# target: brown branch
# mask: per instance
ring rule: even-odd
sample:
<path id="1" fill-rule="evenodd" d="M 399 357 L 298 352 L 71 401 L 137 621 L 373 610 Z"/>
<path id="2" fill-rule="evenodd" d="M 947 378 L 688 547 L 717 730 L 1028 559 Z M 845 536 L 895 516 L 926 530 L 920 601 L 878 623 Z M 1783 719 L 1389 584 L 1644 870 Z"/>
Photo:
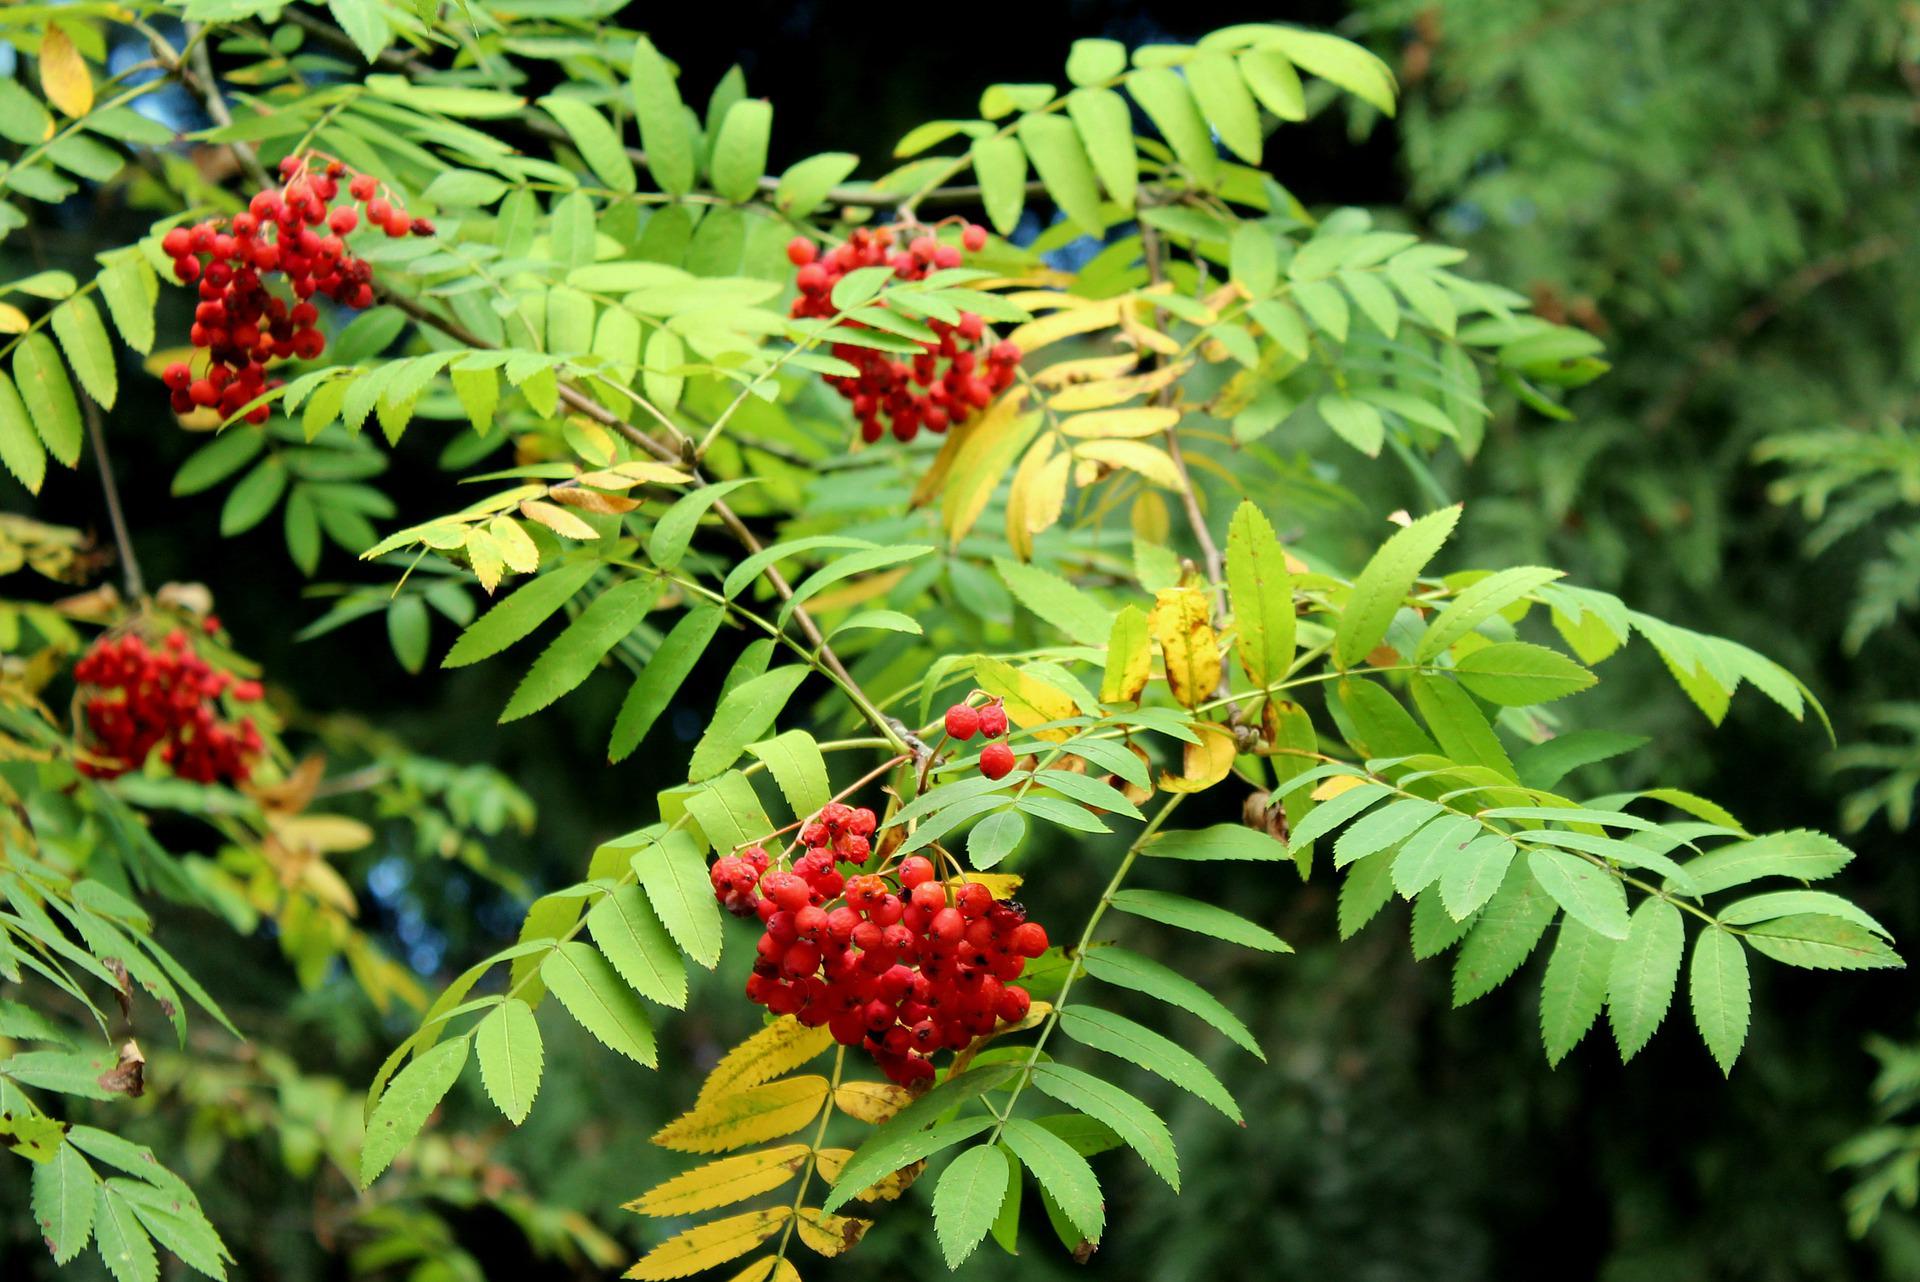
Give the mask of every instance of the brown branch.
<path id="1" fill-rule="evenodd" d="M 81 398 L 92 452 L 96 461 L 114 540 L 122 568 L 125 591 L 130 601 L 138 602 L 146 596 L 144 580 L 124 515 L 114 471 L 105 441 L 100 412 L 90 395 L 82 394 Z"/>

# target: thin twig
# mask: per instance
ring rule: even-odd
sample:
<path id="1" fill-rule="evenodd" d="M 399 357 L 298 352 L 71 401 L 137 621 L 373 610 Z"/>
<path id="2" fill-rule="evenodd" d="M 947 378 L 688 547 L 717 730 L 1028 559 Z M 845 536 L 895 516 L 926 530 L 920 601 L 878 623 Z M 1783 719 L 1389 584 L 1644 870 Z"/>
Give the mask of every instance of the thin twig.
<path id="1" fill-rule="evenodd" d="M 183 73 L 182 79 L 196 91 L 211 117 L 222 128 L 232 127 L 233 119 L 218 85 L 206 42 L 201 38 L 194 24 L 188 24 L 190 74 Z M 228 148 L 254 182 L 263 189 L 274 185 L 251 148 L 235 144 Z"/>
<path id="2" fill-rule="evenodd" d="M 105 441 L 100 411 L 89 395 L 80 396 L 84 411 L 91 447 L 99 472 L 113 536 L 122 567 L 125 590 L 129 599 L 136 602 L 145 598 L 146 594 L 142 572 L 134 550 L 122 507 L 115 475 Z"/>

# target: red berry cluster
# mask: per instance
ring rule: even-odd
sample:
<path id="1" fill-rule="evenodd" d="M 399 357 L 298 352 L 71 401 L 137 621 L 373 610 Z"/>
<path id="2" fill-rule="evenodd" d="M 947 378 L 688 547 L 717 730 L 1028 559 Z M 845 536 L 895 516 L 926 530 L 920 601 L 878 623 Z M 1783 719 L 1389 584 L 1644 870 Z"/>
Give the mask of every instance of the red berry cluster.
<path id="1" fill-rule="evenodd" d="M 237 703 L 258 702 L 264 692 L 257 681 L 235 679 L 194 654 L 185 631 L 174 629 L 157 650 L 136 632 L 98 641 L 76 665 L 74 675 L 83 688 L 82 705 L 94 760 L 78 763 L 83 774 L 110 779 L 139 768 L 155 748 L 177 777 L 199 783 L 247 781 L 262 749 L 262 737 L 249 716 L 230 723 L 224 719 L 219 701 L 224 694 Z"/>
<path id="2" fill-rule="evenodd" d="M 307 156 L 289 156 L 280 163 L 282 188 L 255 193 L 246 212 L 167 231 L 161 248 L 174 260 L 174 273 L 183 284 L 198 281 L 199 301 L 190 335 L 192 345 L 209 350 L 210 361 L 198 379 L 186 362 L 173 362 L 162 373 L 176 414 L 207 406 L 228 416 L 280 381 L 266 377 L 269 359 L 314 359 L 326 348 L 312 296 L 319 293 L 347 306 L 364 309 L 373 302 L 371 265 L 350 254 L 343 238 L 359 225 L 360 213 L 348 205 L 333 206 L 348 171 L 338 160 L 317 164 Z M 434 228 L 378 195 L 375 179 L 360 173 L 346 183 L 352 201 L 363 204 L 367 220 L 391 237 L 432 234 Z M 293 302 L 269 291 L 264 283 L 277 273 L 286 276 Z M 265 405 L 248 413 L 248 422 L 264 423 L 269 413 Z"/>
<path id="3" fill-rule="evenodd" d="M 832 812 L 844 812 L 843 829 L 857 838 L 858 860 L 866 857 L 865 829 L 872 832 L 873 812 L 834 805 L 802 833 L 810 848 L 788 871 L 773 869 L 760 846 L 716 861 L 711 872 L 716 895 L 732 912 L 758 914 L 764 925 L 746 995 L 775 1014 L 795 1016 L 808 1027 L 826 1026 L 841 1045 L 864 1045 L 890 1079 L 904 1086 L 933 1076 L 930 1056 L 941 1049 L 957 1050 L 1001 1023 L 1024 1019 L 1031 1003 L 1027 991 L 1013 985 L 1028 961 L 1047 951 L 1047 933 L 1016 904 L 996 900 L 987 885 L 969 882 L 949 891 L 926 857 L 909 856 L 890 872 L 843 875 L 835 867 L 836 846 L 809 840 Z"/>
<path id="4" fill-rule="evenodd" d="M 982 358 L 979 349 L 987 330 L 980 315 L 964 311 L 956 324 L 929 317 L 925 322 L 939 336 L 909 362 L 883 351 L 846 343 L 834 344 L 832 354 L 858 368 L 858 375 L 826 377 L 825 382 L 851 402 L 865 442 L 876 442 L 888 428 L 899 441 L 911 441 L 922 427 L 937 434 L 968 420 L 1012 384 L 1021 352 L 1012 342 L 996 342 Z M 839 312 L 830 299 L 834 286 L 848 271 L 887 264 L 901 280 L 923 280 L 930 271 L 958 267 L 964 260 L 963 250 L 925 233 L 913 237 L 904 250 L 894 250 L 894 230 L 857 228 L 848 242 L 820 256 L 814 241 L 800 236 L 788 243 L 788 258 L 798 269 L 795 282 L 800 292 L 791 309 L 794 317 L 828 318 Z M 977 251 L 986 244 L 986 230 L 968 223 L 960 235 L 965 251 Z M 852 328 L 866 328 L 859 321 L 841 321 Z M 872 304 L 885 309 L 884 299 Z"/>
<path id="5" fill-rule="evenodd" d="M 1003 739 L 1008 729 L 1008 720 L 1001 700 L 994 699 L 977 708 L 966 701 L 952 706 L 944 714 L 944 727 L 947 734 L 957 740 L 969 740 L 977 733 L 992 741 L 983 746 L 979 759 L 980 772 L 991 780 L 998 780 L 1010 772 L 1015 762 L 1014 753 Z"/>

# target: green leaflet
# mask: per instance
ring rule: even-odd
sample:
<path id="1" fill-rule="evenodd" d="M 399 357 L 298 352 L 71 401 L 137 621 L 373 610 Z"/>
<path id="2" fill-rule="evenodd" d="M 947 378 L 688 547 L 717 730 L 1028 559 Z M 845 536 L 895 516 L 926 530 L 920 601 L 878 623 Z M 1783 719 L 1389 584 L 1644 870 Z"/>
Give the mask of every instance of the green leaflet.
<path id="1" fill-rule="evenodd" d="M 652 177 L 662 190 L 679 196 L 692 190 L 695 180 L 694 158 L 684 107 L 669 66 L 644 35 L 636 41 L 631 67 L 631 86 L 636 117 Z"/>
<path id="2" fill-rule="evenodd" d="M 225 1263 L 234 1259 L 217 1232 L 197 1205 L 172 1192 L 135 1180 L 117 1180 L 111 1182 L 128 1203 L 142 1226 L 161 1244 L 198 1272 L 217 1279 L 225 1278 Z"/>
<path id="3" fill-rule="evenodd" d="M 1597 680 L 1589 670 L 1557 651 L 1524 642 L 1501 642 L 1473 651 L 1456 661 L 1455 670 L 1462 684 L 1475 694 L 1494 703 L 1509 706 L 1528 706 L 1554 700 L 1591 687 Z"/>
<path id="4" fill-rule="evenodd" d="M 1616 940 L 1627 939 L 1629 927 L 1628 907 L 1623 885 L 1617 876 L 1594 862 L 1563 850 L 1537 847 L 1528 853 L 1528 866 L 1535 880 L 1569 915 L 1603 936 Z"/>
<path id="5" fill-rule="evenodd" d="M 128 1181 L 113 1179 L 101 1183 L 95 1191 L 95 1206 L 93 1228 L 97 1249 L 116 1282 L 155 1282 L 159 1275 L 158 1258 L 151 1239 L 139 1222 L 123 1186 Z"/>
<path id="6" fill-rule="evenodd" d="M 818 745 L 808 732 L 796 729 L 748 746 L 748 751 L 766 764 L 797 818 L 806 819 L 818 812 L 830 801 L 831 791 L 826 763 Z"/>
<path id="7" fill-rule="evenodd" d="M 1369 782 L 1356 785 L 1321 803 L 1295 825 L 1289 836 L 1289 846 L 1297 847 L 1313 841 L 1352 819 L 1373 804 L 1392 794 L 1392 790 L 1381 784 Z"/>
<path id="8" fill-rule="evenodd" d="M 584 682 L 608 653 L 638 625 L 658 595 L 658 585 L 649 578 L 624 580 L 595 597 L 573 622 L 546 648 L 521 681 L 499 719 L 503 724 L 545 708 Z"/>
<path id="9" fill-rule="evenodd" d="M 1087 974 L 1100 981 L 1146 994 L 1192 1014 L 1212 1025 L 1250 1053 L 1264 1060 L 1264 1054 L 1246 1025 L 1214 996 L 1179 972 L 1153 959 L 1117 946 L 1107 946 L 1088 950 L 1080 963 Z"/>
<path id="10" fill-rule="evenodd" d="M 1457 1007 L 1479 998 L 1505 981 L 1528 958 L 1558 911 L 1558 905 L 1542 890 L 1525 867 L 1511 867 L 1461 948 L 1456 961 L 1453 985 L 1453 1003 Z"/>
<path id="11" fill-rule="evenodd" d="M 1026 821 L 1018 811 L 1007 810 L 989 814 L 971 829 L 967 838 L 968 861 L 977 869 L 986 870 L 1001 862 L 1017 848 L 1026 835 Z"/>
<path id="12" fill-rule="evenodd" d="M 684 1009 L 687 995 L 686 971 L 681 954 L 647 896 L 638 886 L 620 885 L 594 905 L 587 915 L 587 927 L 593 939 L 624 980 L 644 997 L 675 1009 Z"/>
<path id="13" fill-rule="evenodd" d="M 1417 798 L 1403 798 L 1355 820 L 1335 842 L 1333 862 L 1337 869 L 1366 856 L 1398 844 L 1443 813 L 1443 808 L 1432 802 Z M 1342 794 L 1316 811 L 1313 818 L 1317 818 L 1335 809 L 1344 797 L 1363 791 L 1364 785 Z"/>
<path id="14" fill-rule="evenodd" d="M 37 495 L 44 481 L 46 466 L 46 449 L 12 380 L 4 371 L 0 371 L 0 463 L 32 493 Z"/>
<path id="15" fill-rule="evenodd" d="M 956 1157 L 942 1173 L 934 1193 L 933 1210 L 935 1232 L 949 1268 L 956 1268 L 970 1255 L 996 1219 L 1014 1173 L 1008 1154 L 995 1144 L 981 1144 L 965 1151 Z"/>
<path id="16" fill-rule="evenodd" d="M 1219 162 L 1210 131 L 1185 80 L 1171 68 L 1157 67 L 1134 72 L 1127 80 L 1127 89 L 1172 149 L 1180 163 L 1200 186 L 1210 188 L 1216 184 L 1219 174 Z"/>
<path id="17" fill-rule="evenodd" d="M 1689 973 L 1690 1002 L 1695 1024 L 1723 1074 L 1729 1074 L 1746 1038 L 1751 1011 L 1750 985 L 1745 949 L 1737 936 L 1716 927 L 1708 927 L 1696 936 Z"/>
<path id="18" fill-rule="evenodd" d="M 82 428 L 79 408 L 59 356 L 50 340 L 40 331 L 21 336 L 14 353 L 13 372 L 20 396 L 48 452 L 66 467 L 75 467 L 81 448 Z"/>
<path id="19" fill-rule="evenodd" d="M 1265 687 L 1285 677 L 1295 653 L 1296 616 L 1293 595 L 1293 577 L 1288 570 L 1284 551 L 1269 521 L 1252 501 L 1244 500 L 1236 510 L 1229 525 L 1226 552 L 1226 574 L 1237 637 L 1235 649 L 1244 670 L 1256 686 Z M 1260 233 L 1261 243 L 1270 243 L 1266 234 Z"/>
<path id="20" fill-rule="evenodd" d="M 1293 951 L 1292 947 L 1268 930 L 1224 909 L 1169 892 L 1141 889 L 1122 889 L 1111 898 L 1111 907 L 1123 912 L 1259 950 L 1285 953 Z"/>
<path id="21" fill-rule="evenodd" d="M 1039 618 L 1080 644 L 1097 647 L 1106 645 L 1115 622 L 1115 614 L 1090 595 L 1058 576 L 1032 565 L 997 556 L 994 561 L 996 572 L 1017 600 Z"/>
<path id="22" fill-rule="evenodd" d="M 1475 704 L 1473 699 L 1456 681 L 1416 673 L 1408 682 L 1415 704 L 1436 739 L 1442 754 L 1460 763 L 1482 766 L 1511 779 L 1518 778 L 1514 766 L 1490 723 Z"/>
<path id="23" fill-rule="evenodd" d="M 56 1264 L 64 1264 L 72 1260 L 85 1246 L 91 1235 L 98 1178 L 88 1163 L 72 1145 L 62 1144 L 50 1161 L 35 1165 L 32 1175 L 31 1206 L 34 1222 L 44 1236 Z"/>
<path id="24" fill-rule="evenodd" d="M 699 520 L 715 504 L 737 489 L 756 482 L 756 478 L 743 478 L 695 489 L 677 500 L 658 521 L 648 539 L 647 550 L 648 558 L 663 569 L 673 569 L 685 554 Z"/>
<path id="25" fill-rule="evenodd" d="M 1388 629 L 1421 571 L 1441 547 L 1457 523 L 1462 509 L 1456 505 L 1427 514 L 1387 540 L 1371 559 L 1358 578 L 1335 631 L 1334 658 L 1342 668 L 1358 667 L 1385 637 Z"/>
<path id="26" fill-rule="evenodd" d="M 1098 1242 L 1104 1227 L 1104 1208 L 1097 1179 L 1085 1159 L 1062 1139 L 1030 1119 L 1014 1118 L 1007 1122 L 1002 1132 L 1004 1142 L 1087 1241 Z"/>
<path id="27" fill-rule="evenodd" d="M 1605 1004 L 1612 960 L 1619 942 L 1599 934 L 1575 919 L 1563 919 L 1545 974 L 1541 993 L 1540 1028 L 1548 1064 L 1556 1066 L 1586 1034 Z"/>
<path id="28" fill-rule="evenodd" d="M 1218 824 L 1202 829 L 1182 829 L 1160 832 L 1142 848 L 1142 853 L 1153 857 L 1186 860 L 1231 860 L 1282 861 L 1290 858 L 1286 845 L 1267 833 L 1236 824 Z"/>
<path id="29" fill-rule="evenodd" d="M 590 580 L 599 567 L 594 562 L 572 562 L 550 570 L 528 582 L 497 603 L 465 629 L 443 660 L 442 667 L 453 668 L 475 663 L 501 651 L 532 633 Z"/>
<path id="30" fill-rule="evenodd" d="M 631 193 L 637 186 L 635 171 L 614 128 L 598 110 L 582 99 L 554 93 L 539 100 L 539 105 L 563 127 L 587 164 L 606 186 L 617 191 Z"/>
<path id="31" fill-rule="evenodd" d="M 988 1114 L 975 1114 L 928 1128 L 930 1124 L 953 1108 L 1006 1082 L 1014 1070 L 1005 1064 L 976 1067 L 945 1080 L 873 1131 L 848 1160 L 821 1209 L 832 1213 L 881 1177 L 990 1128 L 996 1120 Z"/>
<path id="32" fill-rule="evenodd" d="M 635 681 L 619 709 L 607 753 L 611 762 L 623 760 L 638 746 L 701 658 L 724 618 L 721 607 L 702 604 L 691 608 L 670 630 Z"/>
<path id="33" fill-rule="evenodd" d="M 117 398 L 118 382 L 113 345 L 99 312 L 90 297 L 77 294 L 56 307 L 51 314 L 51 326 L 68 361 L 86 391 L 102 407 L 112 409 Z"/>
<path id="34" fill-rule="evenodd" d="M 706 783 L 684 790 L 684 806 L 699 825 L 699 833 L 714 850 L 724 853 L 743 845 L 768 839 L 775 827 L 767 816 L 750 781 L 740 771 L 729 771 Z"/>
<path id="35" fill-rule="evenodd" d="M 390 1081 L 370 1115 L 361 1156 L 360 1178 L 363 1187 L 370 1185 L 416 1135 L 458 1077 L 468 1058 L 471 1039 L 464 1035 L 436 1045 L 414 1059 Z"/>
<path id="36" fill-rule="evenodd" d="M 1019 142 L 1010 137 L 989 136 L 976 139 L 970 147 L 971 160 L 982 189 L 982 203 L 990 222 L 1004 236 L 1012 232 L 1024 207 L 1027 157 Z"/>
<path id="37" fill-rule="evenodd" d="M 1608 987 L 1608 1014 L 1623 1062 L 1630 1059 L 1645 1045 L 1666 1015 L 1680 966 L 1685 933 L 1678 908 L 1663 899 L 1647 898 L 1633 912 L 1628 937 L 1617 947 L 1610 967 Z"/>
<path id="38" fill-rule="evenodd" d="M 1032 1087 L 1110 1127 L 1145 1163 L 1177 1193 L 1180 1187 L 1178 1156 L 1167 1124 L 1147 1105 L 1129 1093 L 1089 1073 L 1060 1064 L 1041 1063 L 1032 1072 Z"/>
<path id="39" fill-rule="evenodd" d="M 688 768 L 689 781 L 699 782 L 730 768 L 745 748 L 768 730 L 811 669 L 795 663 L 767 672 L 741 683 L 722 698 L 706 730 L 694 748 Z"/>
<path id="40" fill-rule="evenodd" d="M 540 965 L 540 975 L 547 988 L 576 1021 L 604 1045 L 648 1067 L 656 1066 L 657 1055 L 650 1021 L 634 993 L 621 980 L 607 960 L 590 945 L 576 940 L 559 944 Z"/>
<path id="41" fill-rule="evenodd" d="M 1080 229 L 1095 236 L 1104 234 L 1105 226 L 1100 214 L 1098 180 L 1072 121 L 1060 115 L 1035 113 L 1022 116 L 1016 128 L 1017 136 L 1047 190 L 1063 213 Z"/>
<path id="42" fill-rule="evenodd" d="M 732 104 L 724 116 L 709 159 L 709 169 L 715 191 L 726 199 L 738 202 L 747 200 L 755 195 L 765 170 L 772 116 L 772 104 L 761 99 L 743 99 Z"/>
<path id="43" fill-rule="evenodd" d="M 1066 97 L 1066 111 L 1102 184 L 1114 201 L 1124 209 L 1131 209 L 1136 201 L 1139 163 L 1133 136 L 1131 113 L 1124 99 L 1111 89 L 1087 87 L 1074 90 Z"/>
<path id="44" fill-rule="evenodd" d="M 834 188 L 852 174 L 858 165 L 858 157 L 850 153 L 830 152 L 807 158 L 789 167 L 781 177 L 774 199 L 776 207 L 795 218 L 805 218 L 820 208 Z"/>
<path id="45" fill-rule="evenodd" d="M 1263 143 L 1258 110 L 1234 60 L 1227 53 L 1204 49 L 1184 65 L 1185 78 L 1206 120 L 1230 151 L 1247 164 L 1258 166 L 1262 159 Z"/>
<path id="46" fill-rule="evenodd" d="M 1810 830 L 1789 830 L 1763 835 L 1749 840 L 1722 846 L 1689 861 L 1683 868 L 1693 894 L 1710 894 L 1766 876 L 1789 877 L 1804 881 L 1819 880 L 1833 875 L 1854 858 L 1851 850 L 1826 834 Z"/>
<path id="47" fill-rule="evenodd" d="M 812 573 L 797 585 L 791 598 L 784 602 L 776 620 L 783 627 L 806 601 L 833 584 L 848 578 L 926 555 L 935 549 L 927 545 L 898 545 L 855 551 Z"/>
<path id="48" fill-rule="evenodd" d="M 1413 658 L 1416 663 L 1430 662 L 1489 618 L 1524 598 L 1537 588 L 1564 576 L 1562 571 L 1540 567 L 1516 567 L 1489 575 L 1460 591 L 1451 603 L 1430 621 Z"/>
<path id="49" fill-rule="evenodd" d="M 1225 1087 L 1198 1057 L 1167 1038 L 1127 1018 L 1093 1007 L 1075 1005 L 1060 1011 L 1060 1028 L 1069 1036 L 1087 1046 L 1123 1058 L 1196 1095 L 1235 1122 L 1243 1122 L 1242 1112 Z"/>
<path id="50" fill-rule="evenodd" d="M 496 1006 L 477 1024 L 473 1039 L 486 1092 L 507 1118 L 517 1126 L 526 1119 L 539 1088 L 543 1064 L 543 1051 L 540 1033 L 531 1008 L 517 997 L 510 997 Z"/>
<path id="51" fill-rule="evenodd" d="M 720 912 L 712 894 L 705 863 L 697 847 L 684 833 L 670 832 L 659 840 L 650 842 L 631 856 L 631 865 L 653 909 L 681 949 L 697 963 L 711 970 L 717 962 L 722 948 Z"/>
<path id="52" fill-rule="evenodd" d="M 1443 903 L 1450 914 L 1458 920 L 1463 919 L 1487 903 L 1499 889 L 1517 852 L 1517 847 L 1505 837 L 1490 833 L 1476 839 L 1456 856 L 1449 857 L 1441 876 L 1440 884 Z"/>
<path id="53" fill-rule="evenodd" d="M 1847 970 L 1903 967 L 1904 963 L 1891 947 L 1870 929 L 1842 918 L 1817 914 L 1798 914 L 1767 921 L 1747 929 L 1744 937 L 1748 945 L 1764 955 L 1786 964 L 1813 969 Z"/>
<path id="54" fill-rule="evenodd" d="M 1444 814 L 1425 823 L 1391 855 L 1393 863 L 1392 877 L 1395 889 L 1403 896 L 1410 898 L 1431 886 L 1464 857 L 1467 850 L 1485 833 L 1482 825 L 1472 817 L 1458 814 Z"/>

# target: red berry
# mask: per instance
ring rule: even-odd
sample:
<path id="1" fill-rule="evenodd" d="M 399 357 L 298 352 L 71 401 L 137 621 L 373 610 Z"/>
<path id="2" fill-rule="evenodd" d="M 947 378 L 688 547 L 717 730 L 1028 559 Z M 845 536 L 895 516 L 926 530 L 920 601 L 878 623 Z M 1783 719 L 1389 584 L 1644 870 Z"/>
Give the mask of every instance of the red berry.
<path id="1" fill-rule="evenodd" d="M 1008 723 L 1004 707 L 1000 701 L 996 700 L 983 706 L 979 711 L 979 729 L 988 739 L 996 739 L 1007 733 Z"/>
<path id="2" fill-rule="evenodd" d="M 393 211 L 390 203 L 383 198 L 373 198 L 366 201 L 366 214 L 370 222 L 383 225 L 387 222 Z"/>
<path id="3" fill-rule="evenodd" d="M 932 880 L 935 875 L 935 869 L 930 860 L 922 856 L 915 855 L 908 857 L 902 861 L 898 869 L 899 882 L 903 887 L 911 890 Z"/>
<path id="4" fill-rule="evenodd" d="M 944 727 L 947 734 L 957 740 L 969 740 L 979 731 L 981 724 L 980 711 L 967 704 L 955 704 L 946 711 L 944 719 Z"/>
<path id="5" fill-rule="evenodd" d="M 973 224 L 967 224 L 962 233 L 962 243 L 967 252 L 976 252 L 985 247 L 988 239 L 988 233 L 983 227 Z"/>
<path id="6" fill-rule="evenodd" d="M 348 234 L 357 227 L 359 219 L 357 212 L 351 208 L 341 207 L 333 210 L 327 220 L 327 224 L 332 231 L 340 235 Z"/>
<path id="7" fill-rule="evenodd" d="M 173 362 L 167 366 L 163 373 L 162 378 L 166 386 L 175 390 L 187 388 L 193 382 L 190 368 L 185 362 Z"/>
<path id="8" fill-rule="evenodd" d="M 981 773 L 989 779 L 997 780 L 1005 776 L 1012 770 L 1014 763 L 1014 754 L 1005 742 L 995 742 L 987 744 L 980 754 L 979 763 Z"/>
<path id="9" fill-rule="evenodd" d="M 164 235 L 161 244 L 163 252 L 169 257 L 177 259 L 186 255 L 190 249 L 190 234 L 186 228 L 174 227 Z"/>
<path id="10" fill-rule="evenodd" d="M 1038 922 L 1023 922 L 1014 928 L 1009 937 L 1009 946 L 1014 953 L 1029 959 L 1037 958 L 1047 950 L 1049 943 L 1047 932 Z"/>
<path id="11" fill-rule="evenodd" d="M 797 267 L 804 267 L 814 262 L 818 252 L 817 247 L 811 239 L 803 236 L 798 236 L 789 241 L 786 247 L 786 254 L 790 263 Z"/>
<path id="12" fill-rule="evenodd" d="M 366 202 L 373 198 L 376 190 L 376 180 L 368 175 L 360 174 L 353 177 L 349 183 L 349 193 L 355 200 Z M 375 216 L 369 211 L 369 217 Z"/>

